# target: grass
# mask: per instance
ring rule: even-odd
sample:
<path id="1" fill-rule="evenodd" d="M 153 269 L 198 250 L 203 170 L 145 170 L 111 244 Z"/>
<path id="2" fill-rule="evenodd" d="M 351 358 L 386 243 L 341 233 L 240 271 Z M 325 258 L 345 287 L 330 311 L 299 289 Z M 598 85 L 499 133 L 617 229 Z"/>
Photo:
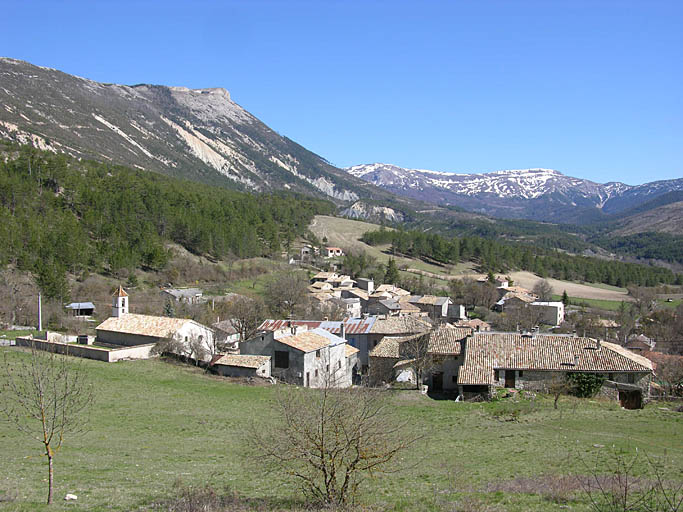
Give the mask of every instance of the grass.
<path id="1" fill-rule="evenodd" d="M 619 287 L 607 284 L 601 283 L 580 282 L 582 284 L 596 288 L 613 291 L 624 293 L 626 293 L 629 291 L 625 288 Z"/>
<path id="2" fill-rule="evenodd" d="M 39 334 L 39 331 L 35 330 L 0 330 L 0 338 L 7 339 L 15 339 L 18 337 L 26 336 L 32 334 L 35 336 Z"/>
<path id="3" fill-rule="evenodd" d="M 657 304 L 661 307 L 672 309 L 676 309 L 677 307 L 683 303 L 683 299 L 674 299 L 670 302 L 669 302 L 665 299 L 657 299 Z"/>
<path id="4" fill-rule="evenodd" d="M 609 311 L 618 311 L 621 305 L 621 301 L 617 301 L 598 299 L 591 299 L 585 298 L 569 297 L 570 304 L 576 306 L 581 306 L 586 305 L 587 307 Z M 562 295 L 552 295 L 552 301 L 562 301 Z"/>
<path id="5" fill-rule="evenodd" d="M 173 483 L 179 478 L 191 485 L 228 486 L 246 498 L 263 498 L 275 503 L 297 498 L 296 488 L 280 474 L 264 474 L 259 457 L 246 447 L 247 433 L 271 420 L 273 388 L 242 385 L 204 374 L 201 370 L 156 360 L 110 363 L 82 360 L 99 394 L 91 413 L 91 430 L 84 436 L 69 438 L 55 460 L 56 504 L 51 510 L 137 510 L 172 494 Z M 397 391 L 390 395 L 394 412 L 408 422 L 407 430 L 425 437 L 402 456 L 402 471 L 377 478 L 367 478 L 362 504 L 382 510 L 455 510 L 451 502 L 469 498 L 506 510 L 531 511 L 560 510 L 560 506 L 530 492 L 485 491 L 492 486 L 504 484 L 520 477 L 543 480 L 550 476 L 575 474 L 585 471 L 578 458 L 590 458 L 602 448 L 614 445 L 631 453 L 636 449 L 656 456 L 667 454 L 667 466 L 680 467 L 683 462 L 683 415 L 651 404 L 641 411 L 623 411 L 615 403 L 561 398 L 559 412 L 552 409 L 552 400 L 543 398 L 513 402 L 508 399 L 489 403 L 458 403 L 432 400 L 413 391 Z M 3 505 L 9 510 L 48 510 L 42 503 L 46 489 L 46 467 L 38 444 L 5 424 L 0 431 L 0 495 L 16 491 L 16 501 Z M 28 356 L 19 349 L 0 349 L 11 360 Z M 573 498 L 572 510 L 587 511 L 589 506 L 582 498 Z M 65 493 L 77 494 L 78 502 L 63 503 Z"/>

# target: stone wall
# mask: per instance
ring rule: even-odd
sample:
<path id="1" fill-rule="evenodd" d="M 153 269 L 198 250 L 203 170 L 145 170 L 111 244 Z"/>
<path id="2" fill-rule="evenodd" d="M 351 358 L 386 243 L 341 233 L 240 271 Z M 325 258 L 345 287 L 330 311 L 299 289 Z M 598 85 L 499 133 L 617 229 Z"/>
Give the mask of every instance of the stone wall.
<path id="1" fill-rule="evenodd" d="M 151 352 L 154 346 L 153 344 L 111 350 L 84 345 L 69 344 L 35 339 L 31 338 L 17 338 L 16 342 L 17 346 L 29 347 L 34 346 L 39 350 L 53 351 L 59 354 L 66 354 L 71 356 L 78 357 L 106 362 L 115 362 L 126 359 L 147 359 L 151 357 Z"/>

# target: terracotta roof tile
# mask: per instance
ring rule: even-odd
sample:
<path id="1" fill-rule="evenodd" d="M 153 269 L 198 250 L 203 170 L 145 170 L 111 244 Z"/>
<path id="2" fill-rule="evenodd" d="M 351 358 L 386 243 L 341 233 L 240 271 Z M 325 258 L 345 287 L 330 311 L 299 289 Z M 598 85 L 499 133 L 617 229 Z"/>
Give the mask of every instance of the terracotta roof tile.
<path id="1" fill-rule="evenodd" d="M 531 336 L 502 333 L 475 333 L 465 341 L 465 359 L 458 376 L 458 383 L 465 385 L 493 384 L 494 369 L 557 371 L 610 372 L 625 372 L 630 371 L 647 372 L 652 371 L 652 364 L 645 358 L 632 353 L 620 346 L 605 342 L 601 343 L 600 348 L 596 348 L 596 340 L 588 338 L 544 335 Z"/>
<path id="2" fill-rule="evenodd" d="M 251 368 L 258 368 L 270 362 L 270 356 L 249 355 L 237 354 L 230 354 L 228 355 L 223 355 L 213 360 L 211 364 L 214 365 L 220 365 L 240 367 Z"/>
<path id="3" fill-rule="evenodd" d="M 111 317 L 106 320 L 96 327 L 96 330 L 108 331 L 147 336 L 160 337 L 167 337 L 172 335 L 187 323 L 193 321 L 188 319 L 175 318 L 134 314 L 129 313 L 118 317 Z"/>

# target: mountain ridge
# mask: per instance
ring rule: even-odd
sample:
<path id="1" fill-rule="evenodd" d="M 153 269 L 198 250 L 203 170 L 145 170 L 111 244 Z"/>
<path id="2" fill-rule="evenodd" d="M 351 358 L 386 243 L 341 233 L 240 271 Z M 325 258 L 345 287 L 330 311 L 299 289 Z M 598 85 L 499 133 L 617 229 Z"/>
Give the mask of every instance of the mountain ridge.
<path id="1" fill-rule="evenodd" d="M 459 206 L 472 211 L 505 218 L 522 218 L 541 221 L 566 222 L 567 213 L 589 216 L 614 215 L 645 202 L 659 195 L 676 190 L 683 190 L 683 179 L 664 180 L 633 186 L 618 182 L 599 183 L 566 175 L 557 170 L 540 168 L 505 170 L 479 174 L 450 173 L 420 169 L 408 169 L 390 164 L 375 163 L 356 165 L 345 169 L 348 173 L 394 193 L 440 205 Z"/>

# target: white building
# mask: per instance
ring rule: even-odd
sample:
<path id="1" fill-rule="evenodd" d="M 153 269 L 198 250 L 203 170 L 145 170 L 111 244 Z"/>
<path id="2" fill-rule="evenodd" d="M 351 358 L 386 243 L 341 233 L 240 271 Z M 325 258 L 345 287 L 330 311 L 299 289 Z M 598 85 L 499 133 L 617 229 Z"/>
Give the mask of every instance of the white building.
<path id="1" fill-rule="evenodd" d="M 129 303 L 127 293 L 120 286 L 113 297 L 112 316 L 96 327 L 97 339 L 99 343 L 122 346 L 133 346 L 149 344 L 155 344 L 162 340 L 171 339 L 176 340 L 183 353 L 179 354 L 208 361 L 215 352 L 215 335 L 212 329 L 190 319 L 175 318 L 135 314 L 129 313 Z"/>
<path id="2" fill-rule="evenodd" d="M 536 301 L 529 304 L 529 307 L 533 308 L 541 313 L 541 317 L 540 321 L 545 324 L 556 326 L 558 326 L 564 322 L 565 316 L 565 310 L 563 302 L 544 302 Z"/>

